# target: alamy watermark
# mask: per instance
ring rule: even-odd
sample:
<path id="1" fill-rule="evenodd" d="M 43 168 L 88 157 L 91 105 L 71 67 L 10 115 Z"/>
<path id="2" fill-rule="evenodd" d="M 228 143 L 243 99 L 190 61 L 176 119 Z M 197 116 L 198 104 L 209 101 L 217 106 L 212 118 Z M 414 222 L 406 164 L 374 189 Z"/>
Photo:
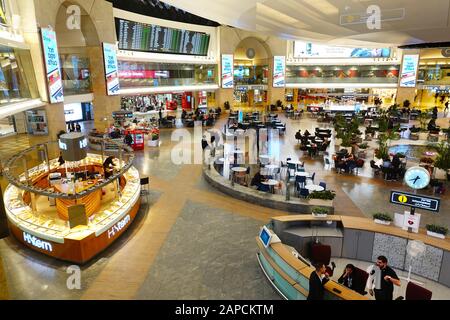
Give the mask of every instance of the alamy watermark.
<path id="1" fill-rule="evenodd" d="M 81 10 L 79 6 L 77 5 L 71 5 L 67 7 L 66 14 L 67 14 L 66 25 L 67 29 L 72 30 L 80 30 L 81 28 Z"/>
<path id="2" fill-rule="evenodd" d="M 67 268 L 66 273 L 70 275 L 69 276 L 66 281 L 66 285 L 69 290 L 73 290 L 75 289 L 80 290 L 81 288 L 81 270 L 79 266 L 75 265 L 72 265 Z"/>

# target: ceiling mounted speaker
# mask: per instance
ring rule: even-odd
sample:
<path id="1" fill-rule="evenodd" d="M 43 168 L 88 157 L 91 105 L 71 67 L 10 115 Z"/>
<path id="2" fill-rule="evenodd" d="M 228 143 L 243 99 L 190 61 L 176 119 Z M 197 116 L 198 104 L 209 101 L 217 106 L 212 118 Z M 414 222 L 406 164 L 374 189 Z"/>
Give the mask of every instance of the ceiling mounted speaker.
<path id="1" fill-rule="evenodd" d="M 252 59 L 255 57 L 255 50 L 252 48 L 248 48 L 246 52 L 246 54 L 247 58 Z"/>

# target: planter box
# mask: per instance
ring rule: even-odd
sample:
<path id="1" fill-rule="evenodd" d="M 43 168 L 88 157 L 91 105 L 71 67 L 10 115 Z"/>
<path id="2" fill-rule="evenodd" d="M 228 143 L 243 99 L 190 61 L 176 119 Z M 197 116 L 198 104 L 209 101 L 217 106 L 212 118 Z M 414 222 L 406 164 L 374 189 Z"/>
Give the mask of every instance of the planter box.
<path id="1" fill-rule="evenodd" d="M 378 219 L 374 219 L 374 222 L 379 224 L 386 225 L 390 225 L 391 223 L 391 221 L 380 220 Z"/>
<path id="2" fill-rule="evenodd" d="M 437 233 L 427 230 L 427 235 L 438 238 L 443 239 L 445 239 L 445 235 L 438 233 Z"/>
<path id="3" fill-rule="evenodd" d="M 159 147 L 160 140 L 159 139 L 157 140 L 148 140 L 148 146 L 153 147 Z"/>
<path id="4" fill-rule="evenodd" d="M 417 135 L 419 136 L 419 140 L 427 140 L 428 134 L 428 132 L 421 132 Z"/>
<path id="5" fill-rule="evenodd" d="M 416 133 L 411 133 L 410 136 L 410 140 L 419 140 L 419 135 Z"/>
<path id="6" fill-rule="evenodd" d="M 327 216 L 327 214 L 320 214 L 312 213 L 313 217 L 318 218 L 326 218 Z"/>

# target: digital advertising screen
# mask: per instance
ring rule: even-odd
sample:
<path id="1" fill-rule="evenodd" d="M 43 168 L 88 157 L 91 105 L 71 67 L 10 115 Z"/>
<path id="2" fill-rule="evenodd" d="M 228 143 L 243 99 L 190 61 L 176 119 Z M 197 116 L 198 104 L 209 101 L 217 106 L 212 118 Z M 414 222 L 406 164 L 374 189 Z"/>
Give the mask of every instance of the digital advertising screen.
<path id="1" fill-rule="evenodd" d="M 285 56 L 274 56 L 274 60 L 273 81 L 273 87 L 284 87 L 285 85 Z"/>
<path id="2" fill-rule="evenodd" d="M 260 232 L 259 237 L 259 238 L 263 244 L 266 248 L 269 246 L 272 236 L 271 231 L 270 233 L 269 229 L 265 226 L 264 225 Z"/>
<path id="3" fill-rule="evenodd" d="M 294 41 L 294 58 L 389 58 L 391 54 L 390 48 L 361 48 L 341 47 L 329 46 L 300 41 Z"/>
<path id="4" fill-rule="evenodd" d="M 221 63 L 222 71 L 222 88 L 233 88 L 234 84 L 234 75 L 233 77 L 234 69 L 234 56 L 231 54 L 222 54 L 222 59 Z"/>
<path id="5" fill-rule="evenodd" d="M 149 52 L 173 54 L 181 54 L 190 55 L 207 56 L 209 46 L 210 36 L 208 33 L 185 30 L 177 29 L 155 25 L 148 24 L 117 18 L 115 18 L 117 37 L 119 41 L 119 50 L 128 50 Z"/>
<path id="6" fill-rule="evenodd" d="M 400 79 L 400 87 L 407 87 L 412 88 L 416 86 L 417 69 L 418 67 L 419 60 L 419 56 L 420 55 L 417 54 L 413 55 L 405 55 L 403 56 L 403 60 Z"/>
<path id="7" fill-rule="evenodd" d="M 104 58 L 105 74 L 107 90 L 107 95 L 117 95 L 120 88 L 119 84 L 118 67 L 117 57 L 115 44 L 103 43 L 103 52 Z"/>
<path id="8" fill-rule="evenodd" d="M 46 70 L 47 81 L 49 96 L 50 103 L 58 103 L 64 101 L 63 88 L 60 65 L 60 62 L 56 37 L 56 33 L 52 30 L 48 28 L 41 28 L 41 35 L 44 59 Z"/>

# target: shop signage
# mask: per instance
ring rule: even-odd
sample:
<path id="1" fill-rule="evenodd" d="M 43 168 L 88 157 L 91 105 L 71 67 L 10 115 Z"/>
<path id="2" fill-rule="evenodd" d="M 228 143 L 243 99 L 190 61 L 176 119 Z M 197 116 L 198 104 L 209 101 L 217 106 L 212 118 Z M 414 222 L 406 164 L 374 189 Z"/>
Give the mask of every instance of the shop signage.
<path id="1" fill-rule="evenodd" d="M 60 66 L 60 63 L 56 38 L 56 33 L 52 30 L 48 28 L 42 28 L 41 31 L 42 42 L 44 57 L 47 76 L 47 81 L 49 96 L 50 103 L 58 103 L 64 101 L 63 88 Z"/>
<path id="2" fill-rule="evenodd" d="M 419 195 L 407 193 L 399 191 L 391 191 L 390 202 L 394 204 L 402 205 L 411 207 L 435 212 L 439 212 L 440 204 L 440 199 L 436 198 Z"/>
<path id="3" fill-rule="evenodd" d="M 273 87 L 285 87 L 285 56 L 274 56 L 274 60 L 273 79 Z"/>
<path id="4" fill-rule="evenodd" d="M 104 61 L 105 73 L 107 89 L 107 95 L 117 95 L 120 88 L 119 81 L 118 69 L 118 65 L 116 51 L 116 46 L 113 44 L 103 43 L 103 49 Z"/>
<path id="5" fill-rule="evenodd" d="M 26 232 L 23 232 L 23 237 L 24 241 L 28 243 L 37 248 L 42 249 L 47 251 L 52 252 L 52 245 L 48 242 L 42 240 Z"/>
<path id="6" fill-rule="evenodd" d="M 108 238 L 110 238 L 114 237 L 116 233 L 120 232 L 131 220 L 130 216 L 128 215 L 118 222 L 112 227 L 108 230 Z"/>
<path id="7" fill-rule="evenodd" d="M 234 84 L 234 74 L 233 76 L 234 68 L 234 58 L 232 54 L 222 54 L 222 65 L 221 63 L 222 71 L 222 88 L 233 88 Z"/>
<path id="8" fill-rule="evenodd" d="M 407 87 L 414 88 L 416 85 L 417 69 L 419 60 L 419 56 L 420 55 L 417 54 L 413 55 L 404 55 L 403 58 L 402 68 L 401 72 L 400 81 L 400 87 Z"/>

